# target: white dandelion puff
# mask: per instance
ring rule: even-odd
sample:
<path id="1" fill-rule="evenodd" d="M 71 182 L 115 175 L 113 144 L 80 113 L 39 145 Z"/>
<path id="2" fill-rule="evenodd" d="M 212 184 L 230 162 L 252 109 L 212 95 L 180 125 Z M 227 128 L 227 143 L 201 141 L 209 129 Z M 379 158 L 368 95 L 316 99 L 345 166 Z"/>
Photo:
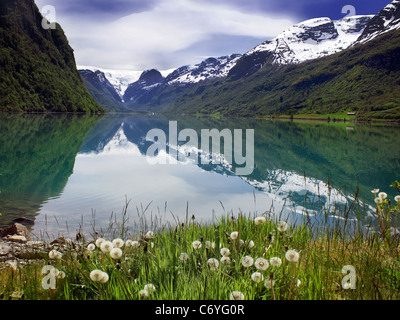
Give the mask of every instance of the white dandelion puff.
<path id="1" fill-rule="evenodd" d="M 266 222 L 266 218 L 261 216 L 260 217 L 256 217 L 254 220 L 254 221 L 256 225 L 260 225 Z"/>
<path id="2" fill-rule="evenodd" d="M 254 241 L 252 240 L 248 241 L 247 244 L 248 248 L 250 248 L 250 249 L 254 247 L 255 245 Z"/>
<path id="3" fill-rule="evenodd" d="M 87 250 L 92 251 L 94 251 L 96 248 L 95 244 L 91 243 L 87 246 Z"/>
<path id="4" fill-rule="evenodd" d="M 60 260 L 62 257 L 62 253 L 56 250 L 51 250 L 49 253 L 49 258 L 51 259 Z"/>
<path id="5" fill-rule="evenodd" d="M 288 227 L 287 223 L 284 221 L 280 221 L 278 224 L 277 228 L 279 232 L 283 232 L 287 231 Z"/>
<path id="6" fill-rule="evenodd" d="M 230 295 L 230 300 L 244 300 L 244 294 L 242 292 L 238 291 L 233 291 Z"/>
<path id="7" fill-rule="evenodd" d="M 106 240 L 102 238 L 98 238 L 99 239 L 96 239 L 95 244 L 99 249 L 101 245 L 101 244 Z"/>
<path id="8" fill-rule="evenodd" d="M 230 257 L 226 256 L 223 256 L 220 260 L 221 264 L 222 264 L 226 265 L 231 263 L 231 261 Z"/>
<path id="9" fill-rule="evenodd" d="M 375 188 L 376 189 L 371 190 L 372 193 L 376 195 L 377 194 L 378 194 L 380 190 Z"/>
<path id="10" fill-rule="evenodd" d="M 189 257 L 187 253 L 181 253 L 179 257 L 179 260 L 183 261 L 187 261 Z"/>
<path id="11" fill-rule="evenodd" d="M 136 241 L 132 241 L 131 246 L 136 249 L 137 248 L 141 247 L 140 246 L 140 242 L 135 240 Z"/>
<path id="12" fill-rule="evenodd" d="M 156 290 L 156 288 L 153 284 L 149 283 L 150 284 L 147 284 L 144 286 L 144 290 L 148 291 L 149 293 L 157 291 Z"/>
<path id="13" fill-rule="evenodd" d="M 147 240 L 154 239 L 154 232 L 152 231 L 148 231 L 145 236 L 146 241 Z"/>
<path id="14" fill-rule="evenodd" d="M 102 278 L 103 279 L 105 272 L 104 272 L 100 270 L 96 269 L 96 270 L 91 271 L 90 275 L 90 279 L 95 282 L 101 282 Z"/>
<path id="15" fill-rule="evenodd" d="M 229 249 L 227 248 L 221 248 L 220 253 L 222 256 L 229 256 L 231 253 Z"/>
<path id="16" fill-rule="evenodd" d="M 139 291 L 139 296 L 142 298 L 147 298 L 149 294 L 147 290 L 144 289 Z"/>
<path id="17" fill-rule="evenodd" d="M 380 192 L 378 195 L 379 198 L 383 200 L 387 198 L 387 193 L 384 192 Z"/>
<path id="18" fill-rule="evenodd" d="M 374 199 L 374 201 L 377 205 L 382 204 L 383 201 L 382 200 L 380 197 L 378 197 Z"/>
<path id="19" fill-rule="evenodd" d="M 111 241 L 105 241 L 101 243 L 100 248 L 103 253 L 107 253 L 111 251 L 113 249 L 113 245 Z"/>
<path id="20" fill-rule="evenodd" d="M 395 196 L 394 200 L 397 202 L 400 202 L 400 195 L 396 195 L 398 196 Z"/>
<path id="21" fill-rule="evenodd" d="M 276 267 L 280 267 L 282 263 L 282 260 L 278 257 L 271 257 L 269 263 L 270 261 L 271 266 Z"/>
<path id="22" fill-rule="evenodd" d="M 121 258 L 123 253 L 121 249 L 119 248 L 114 248 L 110 251 L 110 255 L 112 259 L 116 260 Z"/>
<path id="23" fill-rule="evenodd" d="M 270 288 L 274 287 L 275 283 L 275 281 L 271 279 L 267 279 L 264 283 L 264 286 L 268 289 L 272 289 Z"/>
<path id="24" fill-rule="evenodd" d="M 124 240 L 123 240 L 119 238 L 115 239 L 112 242 L 114 248 L 122 248 L 124 245 L 125 244 Z"/>
<path id="25" fill-rule="evenodd" d="M 213 270 L 217 269 L 219 266 L 219 262 L 218 260 L 214 258 L 209 258 L 211 259 L 208 259 L 207 263 L 210 267 Z"/>
<path id="26" fill-rule="evenodd" d="M 206 248 L 209 249 L 214 249 L 216 244 L 215 243 L 215 242 L 206 241 L 205 244 Z"/>
<path id="27" fill-rule="evenodd" d="M 269 266 L 269 264 L 267 260 L 263 258 L 260 258 L 256 259 L 256 260 L 254 264 L 256 268 L 257 269 L 263 271 L 265 271 Z"/>
<path id="28" fill-rule="evenodd" d="M 250 256 L 244 256 L 241 261 L 242 265 L 247 268 L 252 266 L 254 262 L 254 259 Z"/>
<path id="29" fill-rule="evenodd" d="M 285 258 L 290 262 L 296 262 L 298 261 L 300 256 L 298 252 L 295 250 L 288 250 L 285 255 Z"/>
<path id="30" fill-rule="evenodd" d="M 238 239 L 239 233 L 240 232 L 235 231 L 230 234 L 230 238 L 234 240 Z"/>
<path id="31" fill-rule="evenodd" d="M 200 249 L 202 247 L 202 243 L 199 241 L 197 240 L 193 242 L 192 245 L 194 249 Z"/>
<path id="32" fill-rule="evenodd" d="M 262 282 L 264 279 L 263 275 L 261 275 L 263 274 L 259 272 L 255 272 L 251 275 L 251 279 L 255 282 Z"/>

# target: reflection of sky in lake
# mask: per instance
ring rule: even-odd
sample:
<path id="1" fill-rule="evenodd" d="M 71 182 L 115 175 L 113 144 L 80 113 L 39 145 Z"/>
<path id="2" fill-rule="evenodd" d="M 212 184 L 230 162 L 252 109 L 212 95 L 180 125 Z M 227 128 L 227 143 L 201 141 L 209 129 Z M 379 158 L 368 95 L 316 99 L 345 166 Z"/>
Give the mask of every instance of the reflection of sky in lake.
<path id="1" fill-rule="evenodd" d="M 209 220 L 213 213 L 217 216 L 224 214 L 223 206 L 227 211 L 250 213 L 256 212 L 263 213 L 270 207 L 271 200 L 262 192 L 254 191 L 254 187 L 239 177 L 233 175 L 229 176 L 210 171 L 203 170 L 198 166 L 189 162 L 173 164 L 150 164 L 135 144 L 129 142 L 123 134 L 119 133 L 116 137 L 107 144 L 102 152 L 96 153 L 78 154 L 75 162 L 74 171 L 61 195 L 56 198 L 50 199 L 43 204 L 40 215 L 36 218 L 35 229 L 42 230 L 47 226 L 47 230 L 65 229 L 66 217 L 70 233 L 76 231 L 82 222 L 82 215 L 84 223 L 90 222 L 93 210 L 96 214 L 96 226 L 106 227 L 111 213 L 120 214 L 127 199 L 131 201 L 127 213 L 136 214 L 136 208 L 146 207 L 150 203 L 147 213 L 157 214 L 161 211 L 163 218 L 173 221 L 170 211 L 182 221 L 186 218 L 187 204 L 190 216 L 194 213 L 197 220 Z M 166 201 L 168 206 L 164 214 Z"/>

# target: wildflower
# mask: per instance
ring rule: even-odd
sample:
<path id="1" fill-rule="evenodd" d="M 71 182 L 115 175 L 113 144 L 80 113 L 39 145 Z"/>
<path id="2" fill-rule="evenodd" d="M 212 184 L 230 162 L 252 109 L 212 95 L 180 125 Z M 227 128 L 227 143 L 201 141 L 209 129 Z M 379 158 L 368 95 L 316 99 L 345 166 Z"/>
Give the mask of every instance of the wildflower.
<path id="1" fill-rule="evenodd" d="M 127 247 L 131 247 L 132 245 L 132 240 L 128 239 L 127 241 L 126 239 L 125 246 Z"/>
<path id="2" fill-rule="evenodd" d="M 206 248 L 209 249 L 214 249 L 216 244 L 215 243 L 215 242 L 206 241 L 205 244 Z"/>
<path id="3" fill-rule="evenodd" d="M 179 260 L 184 261 L 188 260 L 189 257 L 187 253 L 181 253 L 179 257 Z"/>
<path id="4" fill-rule="evenodd" d="M 278 227 L 277 228 L 279 232 L 283 232 L 287 231 L 288 227 L 286 222 L 285 221 L 281 221 L 278 223 Z"/>
<path id="5" fill-rule="evenodd" d="M 148 231 L 145 236 L 144 238 L 147 240 L 153 239 L 154 237 L 154 232 L 152 231 Z"/>
<path id="6" fill-rule="evenodd" d="M 255 244 L 253 240 L 251 240 L 247 242 L 248 249 L 249 247 L 250 249 L 254 247 Z"/>
<path id="7" fill-rule="evenodd" d="M 145 290 L 150 293 L 153 292 L 157 291 L 156 290 L 156 288 L 153 284 L 149 283 L 150 284 L 146 284 L 144 288 L 144 290 Z"/>
<path id="8" fill-rule="evenodd" d="M 245 242 L 241 239 L 239 239 L 239 247 L 241 247 L 241 248 L 245 246 Z"/>
<path id="9" fill-rule="evenodd" d="M 140 247 L 140 243 L 139 242 L 135 240 L 136 241 L 132 241 L 131 246 L 134 248 L 139 248 Z"/>
<path id="10" fill-rule="evenodd" d="M 394 198 L 396 202 L 400 202 L 400 195 L 398 195 Z"/>
<path id="11" fill-rule="evenodd" d="M 296 262 L 298 261 L 300 256 L 298 252 L 295 250 L 288 250 L 285 255 L 285 258 L 290 262 Z"/>
<path id="12" fill-rule="evenodd" d="M 56 250 L 51 250 L 49 253 L 49 258 L 51 259 L 55 259 L 60 260 L 62 257 L 62 253 Z"/>
<path id="13" fill-rule="evenodd" d="M 116 238 L 118 239 L 114 239 L 112 242 L 114 248 L 122 248 L 125 243 L 124 242 L 122 239 Z"/>
<path id="14" fill-rule="evenodd" d="M 64 279 L 66 275 L 64 271 L 59 271 L 58 276 L 57 274 L 57 278 L 62 279 Z"/>
<path id="15" fill-rule="evenodd" d="M 264 280 L 264 278 L 262 274 L 263 273 L 258 272 L 254 272 L 251 276 L 251 279 L 255 282 L 260 282 Z"/>
<path id="16" fill-rule="evenodd" d="M 259 216 L 261 217 L 256 217 L 254 220 L 255 224 L 258 225 L 262 224 L 266 222 L 266 218 L 264 217 L 263 217 Z"/>
<path id="17" fill-rule="evenodd" d="M 93 270 L 90 274 L 90 279 L 95 282 L 106 283 L 109 279 L 109 278 L 107 273 L 97 269 L 95 270 Z"/>
<path id="18" fill-rule="evenodd" d="M 102 238 L 98 238 L 99 239 L 96 239 L 95 244 L 99 249 L 101 245 L 101 244 L 106 240 Z"/>
<path id="19" fill-rule="evenodd" d="M 382 204 L 383 201 L 382 200 L 380 197 L 378 197 L 374 199 L 374 201 L 377 205 Z"/>
<path id="20" fill-rule="evenodd" d="M 265 271 L 269 266 L 269 264 L 267 260 L 263 258 L 258 258 L 255 262 L 254 264 L 256 268 L 257 269 L 263 271 Z"/>
<path id="21" fill-rule="evenodd" d="M 275 284 L 275 281 L 271 279 L 267 279 L 264 283 L 264 285 L 267 289 L 271 289 Z"/>
<path id="22" fill-rule="evenodd" d="M 222 256 L 229 256 L 231 253 L 229 249 L 227 248 L 221 248 L 220 252 Z"/>
<path id="23" fill-rule="evenodd" d="M 253 265 L 254 261 L 254 259 L 253 258 L 249 256 L 246 256 L 242 258 L 241 262 L 243 266 L 247 268 L 247 267 L 251 267 Z"/>
<path id="24" fill-rule="evenodd" d="M 383 200 L 387 198 L 387 193 L 384 192 L 380 192 L 378 195 L 379 198 Z"/>
<path id="25" fill-rule="evenodd" d="M 229 257 L 225 256 L 223 256 L 220 260 L 221 263 L 225 265 L 229 264 L 231 263 L 231 259 Z"/>
<path id="26" fill-rule="evenodd" d="M 107 253 L 111 251 L 113 249 L 113 245 L 112 242 L 108 241 L 105 241 L 101 243 L 100 248 L 103 253 Z"/>
<path id="27" fill-rule="evenodd" d="M 271 266 L 276 267 L 277 267 L 281 266 L 282 262 L 282 260 L 278 257 L 271 257 L 269 263 L 270 261 Z"/>
<path id="28" fill-rule="evenodd" d="M 210 267 L 213 270 L 217 269 L 219 266 L 219 262 L 218 260 L 214 258 L 209 258 L 211 259 L 208 259 L 207 263 Z"/>
<path id="29" fill-rule="evenodd" d="M 239 233 L 236 231 L 235 231 L 230 234 L 230 238 L 234 240 L 238 239 Z"/>
<path id="30" fill-rule="evenodd" d="M 95 244 L 91 243 L 87 246 L 87 250 L 90 251 L 94 251 L 96 248 Z"/>
<path id="31" fill-rule="evenodd" d="M 110 251 L 110 255 L 112 259 L 116 260 L 121 258 L 122 256 L 122 250 L 119 248 L 114 248 Z"/>
<path id="32" fill-rule="evenodd" d="M 244 294 L 239 291 L 233 291 L 230 295 L 230 300 L 244 300 Z"/>
<path id="33" fill-rule="evenodd" d="M 147 298 L 149 294 L 147 290 L 143 289 L 144 290 L 139 291 L 139 294 L 140 298 Z"/>
<path id="34" fill-rule="evenodd" d="M 375 190 L 374 188 L 371 192 L 375 194 L 375 195 L 378 194 L 380 190 L 375 188 Z"/>
<path id="35" fill-rule="evenodd" d="M 198 249 L 201 248 L 202 245 L 200 241 L 197 240 L 193 242 L 192 245 L 194 249 Z"/>

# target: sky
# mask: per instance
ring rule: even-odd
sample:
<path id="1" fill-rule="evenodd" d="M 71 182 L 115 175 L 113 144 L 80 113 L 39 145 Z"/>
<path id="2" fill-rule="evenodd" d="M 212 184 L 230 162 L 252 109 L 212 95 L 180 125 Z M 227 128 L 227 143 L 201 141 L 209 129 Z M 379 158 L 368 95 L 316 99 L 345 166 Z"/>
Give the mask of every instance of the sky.
<path id="1" fill-rule="evenodd" d="M 198 63 L 209 57 L 217 57 L 237 53 L 243 54 L 263 42 L 272 39 L 291 25 L 313 18 L 328 17 L 334 20 L 340 19 L 350 13 L 360 15 L 377 13 L 392 0 L 66 0 L 34 0 L 39 9 L 45 17 L 60 24 L 65 32 L 70 44 L 74 50 L 77 65 L 93 66 L 105 69 L 113 69 L 139 71 L 150 69 L 166 70 Z M 344 6 L 352 6 L 353 10 L 342 13 Z M 44 10 L 46 6 L 53 6 L 53 11 Z"/>

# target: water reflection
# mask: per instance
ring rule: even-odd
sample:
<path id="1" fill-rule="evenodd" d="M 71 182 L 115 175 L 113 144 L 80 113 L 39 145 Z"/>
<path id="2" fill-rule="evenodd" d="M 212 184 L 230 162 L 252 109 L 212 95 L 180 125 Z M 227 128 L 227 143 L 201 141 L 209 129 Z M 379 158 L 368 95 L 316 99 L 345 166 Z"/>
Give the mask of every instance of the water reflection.
<path id="1" fill-rule="evenodd" d="M 396 194 L 389 189 L 389 184 L 395 179 L 400 167 L 400 150 L 397 145 L 400 137 L 400 130 L 396 127 L 344 124 L 279 122 L 261 120 L 176 117 L 172 118 L 140 115 L 109 115 L 102 118 L 89 118 L 82 120 L 67 118 L 57 121 L 47 120 L 38 125 L 30 118 L 21 117 L 11 123 L 0 121 L 3 145 L 0 156 L 5 161 L 0 168 L 0 190 L 4 190 L 0 198 L 4 222 L 9 217 L 8 212 L 17 212 L 19 216 L 28 216 L 35 219 L 34 231 L 47 230 L 54 234 L 74 233 L 81 227 L 90 230 L 94 225 L 98 228 L 105 228 L 112 213 L 120 214 L 123 210 L 126 200 L 131 200 L 129 212 L 133 221 L 141 212 L 146 211 L 146 216 L 159 215 L 171 221 L 176 217 L 182 220 L 194 213 L 198 220 L 207 221 L 228 211 L 260 214 L 271 211 L 282 215 L 282 219 L 317 219 L 320 212 L 328 212 L 333 216 L 339 212 L 347 212 L 349 216 L 361 213 L 364 222 L 368 224 L 373 217 L 373 196 L 369 190 L 380 188 L 392 197 Z M 220 155 L 221 161 L 193 162 L 185 149 L 175 165 L 152 165 L 145 154 L 153 142 L 145 140 L 147 133 L 156 127 L 166 133 L 169 142 L 169 121 L 177 121 L 178 131 L 188 128 L 195 130 L 200 137 L 202 129 L 253 129 L 255 134 L 254 141 L 254 170 L 251 175 L 239 176 L 235 174 L 235 164 L 231 165 Z M 171 157 L 171 153 L 160 153 L 157 157 Z M 37 128 L 30 134 L 24 131 L 32 127 Z M 30 201 L 30 206 L 24 203 L 24 194 Z M 179 145 L 167 146 L 179 150 Z M 33 170 L 26 171 L 27 163 Z M 12 134 L 19 139 L 11 139 Z"/>

